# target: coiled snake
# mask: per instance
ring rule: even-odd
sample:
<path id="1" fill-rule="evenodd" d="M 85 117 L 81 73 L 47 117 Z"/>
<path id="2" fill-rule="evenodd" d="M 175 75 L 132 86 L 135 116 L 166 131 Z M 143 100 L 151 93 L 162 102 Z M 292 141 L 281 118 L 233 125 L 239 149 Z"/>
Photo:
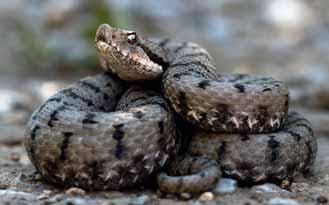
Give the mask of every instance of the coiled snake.
<path id="1" fill-rule="evenodd" d="M 247 75 L 218 75 L 211 57 L 206 50 L 196 44 L 188 42 L 178 43 L 169 39 L 155 40 L 146 39 L 132 31 L 113 28 L 104 23 L 98 29 L 95 40 L 102 67 L 108 72 L 83 79 L 51 97 L 33 113 L 27 127 L 25 144 L 29 157 L 42 176 L 50 182 L 89 189 L 121 189 L 136 186 L 145 182 L 160 171 L 162 167 L 170 162 L 168 174 L 163 172 L 156 177 L 161 191 L 173 193 L 188 192 L 197 193 L 211 189 L 222 174 L 251 184 L 269 181 L 291 180 L 298 173 L 308 171 L 314 162 L 317 150 L 317 145 L 310 123 L 295 112 L 288 114 L 289 98 L 288 90 L 284 83 L 270 78 L 258 77 Z M 176 113 L 193 129 L 189 145 L 184 145 L 186 150 L 183 156 L 177 157 L 180 141 L 176 131 Z"/>

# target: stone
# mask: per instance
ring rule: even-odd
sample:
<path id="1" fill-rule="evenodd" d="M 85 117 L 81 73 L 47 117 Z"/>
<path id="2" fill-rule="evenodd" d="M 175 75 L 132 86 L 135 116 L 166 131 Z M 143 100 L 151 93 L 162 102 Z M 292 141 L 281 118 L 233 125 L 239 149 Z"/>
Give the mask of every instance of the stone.
<path id="1" fill-rule="evenodd" d="M 35 195 L 31 193 L 21 191 L 9 190 L 0 190 L 0 199 L 5 201 L 20 200 L 29 201 L 33 201 L 37 199 Z"/>
<path id="2" fill-rule="evenodd" d="M 274 184 L 268 183 L 264 184 L 255 186 L 252 187 L 251 191 L 257 193 L 290 193 L 286 190 L 285 190 Z"/>
<path id="3" fill-rule="evenodd" d="M 328 198 L 325 196 L 321 196 L 317 197 L 317 202 L 321 204 L 325 204 L 328 203 Z"/>
<path id="4" fill-rule="evenodd" d="M 199 198 L 200 201 L 210 201 L 214 199 L 214 194 L 211 192 L 204 192 Z"/>
<path id="5" fill-rule="evenodd" d="M 215 194 L 226 194 L 235 192 L 237 188 L 237 181 L 232 179 L 226 178 L 221 178 L 218 182 L 216 186 L 213 191 L 214 191 Z"/>
<path id="6" fill-rule="evenodd" d="M 0 144 L 8 145 L 9 146 L 18 145 L 22 143 L 24 137 L 25 129 L 25 125 L 17 125 L 9 124 L 3 123 L 5 124 L 0 123 L 0 134 L 1 132 L 0 140 Z"/>
<path id="7" fill-rule="evenodd" d="M 11 153 L 10 156 L 10 160 L 17 162 L 20 160 L 20 155 L 17 153 Z"/>
<path id="8" fill-rule="evenodd" d="M 50 190 L 43 190 L 43 193 L 38 196 L 38 200 L 41 200 L 48 199 L 53 192 Z"/>
<path id="9" fill-rule="evenodd" d="M 120 197 L 107 200 L 103 203 L 101 204 L 104 205 L 123 205 L 127 204 L 134 205 L 147 205 L 152 204 L 151 201 L 152 201 L 150 197 L 146 195 L 142 195 L 137 197 L 133 196 L 132 197 L 128 196 Z"/>
<path id="10" fill-rule="evenodd" d="M 299 205 L 300 203 L 293 199 L 287 198 L 282 198 L 276 197 L 278 198 L 274 198 L 270 199 L 269 204 L 270 205 Z"/>
<path id="11" fill-rule="evenodd" d="M 184 200 L 187 200 L 193 197 L 192 196 L 190 193 L 184 193 L 186 192 L 180 194 L 180 198 Z"/>
<path id="12" fill-rule="evenodd" d="M 86 192 L 82 189 L 74 187 L 72 187 L 68 189 L 65 191 L 66 194 L 71 195 L 82 195 L 82 196 L 86 194 Z"/>

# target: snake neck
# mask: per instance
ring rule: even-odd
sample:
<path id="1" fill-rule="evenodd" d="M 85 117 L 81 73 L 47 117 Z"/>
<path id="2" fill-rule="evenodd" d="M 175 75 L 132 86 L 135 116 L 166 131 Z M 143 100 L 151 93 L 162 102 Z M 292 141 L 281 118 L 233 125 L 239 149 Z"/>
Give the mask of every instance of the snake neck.
<path id="1" fill-rule="evenodd" d="M 173 60 L 168 53 L 169 53 L 167 49 L 164 47 L 160 45 L 162 45 L 160 41 L 160 43 L 157 43 L 148 39 L 143 39 L 145 38 L 140 37 L 138 44 L 152 61 L 162 66 L 162 67 L 165 71 L 170 65 L 173 61 Z"/>

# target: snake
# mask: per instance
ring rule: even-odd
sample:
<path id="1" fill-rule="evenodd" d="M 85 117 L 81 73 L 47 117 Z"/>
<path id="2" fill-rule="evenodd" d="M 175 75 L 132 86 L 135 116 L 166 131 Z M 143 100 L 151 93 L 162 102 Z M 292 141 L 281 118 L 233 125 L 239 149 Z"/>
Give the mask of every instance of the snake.
<path id="1" fill-rule="evenodd" d="M 172 113 L 168 111 L 168 106 L 162 97 L 153 91 L 147 91 L 138 87 L 131 87 L 126 92 L 120 80 L 108 74 L 98 74 L 100 75 L 85 78 L 52 96 L 33 113 L 27 127 L 27 135 L 25 143 L 29 157 L 43 178 L 53 183 L 60 184 L 70 187 L 75 186 L 81 187 L 87 190 L 110 189 L 119 189 L 128 188 L 144 181 L 154 172 L 158 171 L 166 162 L 170 155 L 174 154 L 176 149 L 176 140 Z M 119 99 L 123 92 L 123 96 Z"/>
<path id="2" fill-rule="evenodd" d="M 95 44 L 104 73 L 82 79 L 51 97 L 34 111 L 27 125 L 24 142 L 29 158 L 43 178 L 53 183 L 69 186 L 76 186 L 88 189 L 105 189 L 120 190 L 138 186 L 156 178 L 159 190 L 168 193 L 201 193 L 214 188 L 220 176 L 228 176 L 248 184 L 267 182 L 291 181 L 298 174 L 310 171 L 315 160 L 317 151 L 317 144 L 310 122 L 298 113 L 289 112 L 289 89 L 283 82 L 272 78 L 245 74 L 218 74 L 213 60 L 207 50 L 192 42 L 179 42 L 168 38 L 158 39 L 146 38 L 135 31 L 114 28 L 107 24 L 101 24 L 97 30 L 95 38 Z M 189 135 L 188 143 L 182 143 L 183 135 Z M 187 125 L 182 128 L 177 119 L 181 119 Z M 183 129 L 192 131 L 185 134 Z"/>

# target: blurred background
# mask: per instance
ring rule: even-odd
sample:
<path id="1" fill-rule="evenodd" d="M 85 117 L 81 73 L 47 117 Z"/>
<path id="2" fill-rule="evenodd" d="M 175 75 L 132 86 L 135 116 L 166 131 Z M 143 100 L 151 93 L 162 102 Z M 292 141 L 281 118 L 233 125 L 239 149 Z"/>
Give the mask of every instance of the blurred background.
<path id="1" fill-rule="evenodd" d="M 201 44 L 209 50 L 216 61 L 219 71 L 232 72 L 254 72 L 274 76 L 315 78 L 320 81 L 327 74 L 329 59 L 325 57 L 329 50 L 329 16 L 327 11 L 329 7 L 329 2 L 325 0 L 310 1 L 298 0 L 206 0 L 202 1 L 194 0 L 155 0 L 98 0 L 94 1 L 82 0 L 12 0 L 0 2 L 0 31 L 1 37 L 0 60 L 1 76 L 5 75 L 42 76 L 54 78 L 56 76 L 65 77 L 83 74 L 97 71 L 98 63 L 93 46 L 94 34 L 99 24 L 106 22 L 117 27 L 136 30 L 148 36 L 159 36 L 172 37 L 178 39 L 195 41 Z"/>
<path id="2" fill-rule="evenodd" d="M 296 109 L 303 108 L 320 110 L 323 114 L 329 107 L 329 56 L 329 1 L 325 0 L 310 1 L 302 0 L 202 0 L 170 0 L 99 0 L 95 1 L 81 0 L 9 0 L 11 1 L 0 1 L 0 119 L 0 129 L 7 130 L 9 134 L 18 129 L 11 129 L 13 122 L 24 125 L 31 112 L 47 98 L 59 89 L 75 81 L 84 76 L 93 74 L 101 71 L 94 46 L 94 37 L 97 27 L 102 23 L 106 22 L 115 27 L 136 30 L 147 36 L 171 37 L 180 40 L 188 40 L 197 42 L 209 50 L 216 62 L 218 72 L 235 73 L 250 73 L 275 77 L 285 81 L 290 85 L 292 104 Z M 19 134 L 10 134 L 14 136 L 22 136 Z"/>

